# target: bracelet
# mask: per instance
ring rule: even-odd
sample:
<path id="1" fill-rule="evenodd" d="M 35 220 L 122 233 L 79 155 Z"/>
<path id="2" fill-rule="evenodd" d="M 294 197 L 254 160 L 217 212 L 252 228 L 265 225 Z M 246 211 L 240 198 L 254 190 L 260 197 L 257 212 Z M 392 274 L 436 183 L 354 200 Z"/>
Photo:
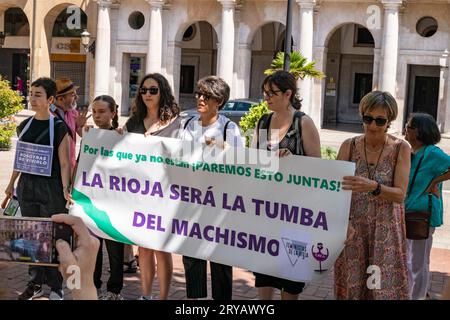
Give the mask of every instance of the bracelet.
<path id="1" fill-rule="evenodd" d="M 371 195 L 376 196 L 380 195 L 381 191 L 381 184 L 378 182 L 376 189 L 370 192 Z"/>

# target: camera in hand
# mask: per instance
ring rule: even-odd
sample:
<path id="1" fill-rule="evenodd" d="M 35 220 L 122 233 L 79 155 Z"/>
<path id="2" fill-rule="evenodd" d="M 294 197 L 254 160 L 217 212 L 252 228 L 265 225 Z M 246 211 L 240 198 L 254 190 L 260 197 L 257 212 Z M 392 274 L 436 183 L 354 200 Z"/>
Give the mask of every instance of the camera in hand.
<path id="1" fill-rule="evenodd" d="M 56 249 L 56 241 L 60 239 L 64 240 L 69 243 L 70 247 L 73 248 L 74 242 L 73 230 L 69 225 L 58 223 L 54 223 L 50 218 L 16 218 L 4 216 L 0 218 L 0 261 L 21 263 L 37 265 L 56 266 L 59 264 L 58 253 Z"/>

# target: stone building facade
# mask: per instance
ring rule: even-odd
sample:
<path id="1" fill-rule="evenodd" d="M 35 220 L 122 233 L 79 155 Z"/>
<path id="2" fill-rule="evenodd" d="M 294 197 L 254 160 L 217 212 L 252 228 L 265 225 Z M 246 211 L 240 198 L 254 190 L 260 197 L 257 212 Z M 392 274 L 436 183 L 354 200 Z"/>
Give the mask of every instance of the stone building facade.
<path id="1" fill-rule="evenodd" d="M 5 44 L 0 50 L 0 73 L 5 74 L 11 79 L 28 67 L 27 77 L 33 79 L 39 76 L 72 75 L 82 87 L 81 103 L 87 103 L 98 94 L 110 94 L 118 101 L 122 114 L 127 115 L 140 77 L 149 72 L 160 72 L 167 76 L 183 109 L 192 107 L 196 80 L 207 74 L 216 74 L 224 78 L 232 88 L 232 98 L 261 99 L 260 85 L 266 69 L 278 51 L 282 51 L 284 44 L 287 0 L 30 0 L 0 0 L 0 31 L 7 33 Z M 316 67 L 327 75 L 324 79 L 299 81 L 299 93 L 303 100 L 303 107 L 319 127 L 361 123 L 357 105 L 364 94 L 373 89 L 390 91 L 396 98 L 399 106 L 399 117 L 392 126 L 392 131 L 401 131 L 410 112 L 425 111 L 435 116 L 442 132 L 450 132 L 450 84 L 448 80 L 448 50 L 450 43 L 450 2 L 441 0 L 354 0 L 295 0 L 293 12 L 293 50 L 298 50 L 309 59 L 316 61 Z M 86 28 L 91 36 L 91 52 L 86 52 L 81 44 L 80 33 Z M 63 30 L 64 18 L 78 27 Z M 23 17 L 28 21 L 28 27 L 22 25 Z"/>

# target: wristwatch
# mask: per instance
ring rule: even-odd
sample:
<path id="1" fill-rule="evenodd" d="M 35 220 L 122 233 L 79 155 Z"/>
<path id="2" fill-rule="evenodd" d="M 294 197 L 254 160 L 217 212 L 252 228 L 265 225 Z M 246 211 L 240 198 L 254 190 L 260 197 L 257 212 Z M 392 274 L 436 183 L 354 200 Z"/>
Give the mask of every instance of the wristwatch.
<path id="1" fill-rule="evenodd" d="M 375 189 L 369 193 L 372 194 L 370 195 L 376 196 L 380 195 L 381 191 L 381 184 L 378 182 L 376 189 Z"/>

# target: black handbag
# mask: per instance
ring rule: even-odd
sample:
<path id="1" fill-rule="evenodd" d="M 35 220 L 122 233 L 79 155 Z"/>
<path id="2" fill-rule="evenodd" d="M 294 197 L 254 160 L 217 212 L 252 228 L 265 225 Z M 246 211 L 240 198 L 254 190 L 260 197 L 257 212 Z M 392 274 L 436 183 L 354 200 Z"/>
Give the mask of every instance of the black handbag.
<path id="1" fill-rule="evenodd" d="M 429 229 L 432 210 L 432 193 L 428 193 L 428 211 L 407 211 L 405 215 L 406 233 L 407 239 L 414 240 L 423 240 L 428 239 L 429 235 Z M 409 196 L 414 185 L 415 180 L 426 150 L 425 149 L 417 166 L 407 194 Z"/>

